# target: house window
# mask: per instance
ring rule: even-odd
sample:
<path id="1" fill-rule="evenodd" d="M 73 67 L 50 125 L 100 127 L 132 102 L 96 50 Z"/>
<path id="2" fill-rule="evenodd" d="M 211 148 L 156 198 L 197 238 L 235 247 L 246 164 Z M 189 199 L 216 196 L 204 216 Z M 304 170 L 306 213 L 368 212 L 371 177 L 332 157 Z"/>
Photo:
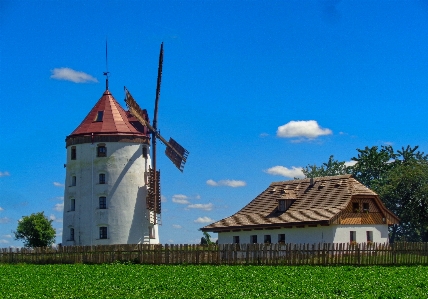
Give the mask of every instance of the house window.
<path id="1" fill-rule="evenodd" d="M 74 198 L 70 200 L 70 211 L 75 211 L 75 199 Z"/>
<path id="2" fill-rule="evenodd" d="M 76 160 L 76 147 L 73 146 L 71 149 L 71 160 Z"/>
<path id="3" fill-rule="evenodd" d="M 70 228 L 70 239 L 68 240 L 73 241 L 74 241 L 74 228 Z"/>
<path id="4" fill-rule="evenodd" d="M 96 116 L 94 120 L 96 122 L 101 122 L 103 119 L 103 111 L 98 111 Z"/>
<path id="5" fill-rule="evenodd" d="M 105 174 L 99 174 L 99 184 L 105 184 Z"/>
<path id="6" fill-rule="evenodd" d="M 278 234 L 278 243 L 285 243 L 285 234 Z"/>
<path id="7" fill-rule="evenodd" d="M 107 150 L 105 146 L 103 145 L 101 145 L 97 147 L 97 157 L 106 157 L 107 155 Z"/>
<path id="8" fill-rule="evenodd" d="M 253 244 L 257 243 L 257 235 L 251 235 L 250 238 L 250 243 L 254 243 Z"/>
<path id="9" fill-rule="evenodd" d="M 267 244 L 265 243 L 270 244 L 271 242 L 271 235 L 264 235 L 264 243 Z"/>
<path id="10" fill-rule="evenodd" d="M 366 231 L 367 241 L 367 243 L 371 242 L 369 243 L 373 242 L 373 231 Z"/>
<path id="11" fill-rule="evenodd" d="M 360 208 L 359 209 L 359 204 L 358 202 L 354 202 L 352 205 L 352 209 L 354 213 L 358 213 Z"/>
<path id="12" fill-rule="evenodd" d="M 142 156 L 145 158 L 149 157 L 148 156 L 147 151 L 147 147 L 143 147 L 142 152 Z"/>
<path id="13" fill-rule="evenodd" d="M 72 186 L 76 186 L 76 176 L 72 176 L 71 185 Z"/>
<path id="14" fill-rule="evenodd" d="M 99 209 L 105 209 L 107 208 L 106 203 L 106 197 L 99 197 Z"/>
<path id="15" fill-rule="evenodd" d="M 149 229 L 149 238 L 151 239 L 155 239 L 155 228 L 152 226 L 150 226 Z"/>
<path id="16" fill-rule="evenodd" d="M 351 244 L 352 242 L 356 242 L 356 231 L 350 231 L 350 240 Z"/>
<path id="17" fill-rule="evenodd" d="M 233 243 L 235 244 L 239 244 L 240 243 L 240 239 L 239 236 L 233 236 Z"/>
<path id="18" fill-rule="evenodd" d="M 363 212 L 364 212 L 368 213 L 369 211 L 369 203 L 363 203 Z"/>
<path id="19" fill-rule="evenodd" d="M 102 239 L 107 239 L 107 227 L 100 227 L 99 230 L 100 234 L 99 238 Z"/>

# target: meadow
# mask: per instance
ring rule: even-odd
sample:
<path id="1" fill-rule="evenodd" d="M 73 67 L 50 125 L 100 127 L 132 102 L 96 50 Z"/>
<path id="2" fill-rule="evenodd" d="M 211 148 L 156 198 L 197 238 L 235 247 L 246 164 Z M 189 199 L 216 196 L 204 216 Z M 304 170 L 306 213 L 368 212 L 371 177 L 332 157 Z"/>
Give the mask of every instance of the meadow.
<path id="1" fill-rule="evenodd" d="M 1 298 L 428 298 L 428 266 L 395 266 L 391 267 L 373 266 L 356 267 L 352 266 L 242 266 L 148 265 L 126 264 L 114 264 L 88 265 L 84 264 L 64 265 L 38 265 L 20 264 L 14 265 L 0 264 L 0 290 Z"/>

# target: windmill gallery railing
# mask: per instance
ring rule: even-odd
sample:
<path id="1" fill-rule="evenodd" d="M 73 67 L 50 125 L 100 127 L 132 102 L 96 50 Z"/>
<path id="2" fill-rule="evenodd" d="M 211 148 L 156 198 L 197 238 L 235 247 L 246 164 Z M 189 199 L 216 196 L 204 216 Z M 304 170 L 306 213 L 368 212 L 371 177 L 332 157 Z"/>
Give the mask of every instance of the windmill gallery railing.
<path id="1" fill-rule="evenodd" d="M 331 244 L 327 243 L 315 244 L 257 244 L 185 245 L 148 245 L 144 244 L 128 245 L 76 246 L 68 246 L 49 248 L 6 248 L 0 249 L 0 263 L 26 263 L 39 264 L 82 263 L 95 264 L 121 262 L 148 264 L 190 264 L 235 265 L 239 264 L 254 265 L 395 265 L 428 264 L 428 243 L 411 243 L 402 242 L 391 244 L 344 244 Z"/>

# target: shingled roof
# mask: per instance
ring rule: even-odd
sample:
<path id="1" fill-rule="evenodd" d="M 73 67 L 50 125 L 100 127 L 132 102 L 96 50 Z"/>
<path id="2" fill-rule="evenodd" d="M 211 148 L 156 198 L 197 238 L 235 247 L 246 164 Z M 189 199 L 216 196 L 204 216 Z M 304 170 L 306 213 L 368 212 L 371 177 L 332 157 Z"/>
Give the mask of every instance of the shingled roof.
<path id="1" fill-rule="evenodd" d="M 352 198 L 356 196 L 370 197 L 375 199 L 380 209 L 385 213 L 390 214 L 397 219 L 395 215 L 388 211 L 379 198 L 377 194 L 360 183 L 350 175 L 342 175 L 338 176 L 334 176 L 314 178 L 311 185 L 311 179 L 294 180 L 271 183 L 269 187 L 243 208 L 235 214 L 231 216 L 201 228 L 202 231 L 221 231 L 227 229 L 267 227 L 290 225 L 313 224 L 331 224 L 348 205 Z M 295 200 L 293 204 L 284 212 L 278 211 L 278 200 L 282 199 L 289 200 Z"/>
<path id="2" fill-rule="evenodd" d="M 148 134 L 144 132 L 144 127 L 128 112 L 123 109 L 115 99 L 108 89 L 107 89 L 82 122 L 67 138 L 75 136 L 96 134 L 111 135 L 121 135 L 148 136 Z"/>

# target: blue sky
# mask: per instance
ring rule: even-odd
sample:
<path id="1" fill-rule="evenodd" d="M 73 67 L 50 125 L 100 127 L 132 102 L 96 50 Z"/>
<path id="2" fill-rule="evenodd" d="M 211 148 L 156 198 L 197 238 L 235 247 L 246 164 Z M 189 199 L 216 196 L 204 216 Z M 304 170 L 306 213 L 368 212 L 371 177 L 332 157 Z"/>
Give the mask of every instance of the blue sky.
<path id="1" fill-rule="evenodd" d="M 299 174 L 299 168 L 311 164 L 321 165 L 332 153 L 337 160 L 350 161 L 357 153 L 356 149 L 367 146 L 391 144 L 395 147 L 419 145 L 422 151 L 428 152 L 427 124 L 428 68 L 428 1 L 127 1 L 15 1 L 1 0 L 0 9 L 0 247 L 22 246 L 22 242 L 13 240 L 12 233 L 22 216 L 41 211 L 51 218 L 60 236 L 62 227 L 63 184 L 65 177 L 65 139 L 80 123 L 105 90 L 103 73 L 106 69 L 105 42 L 108 37 L 108 69 L 110 73 L 110 91 L 124 108 L 123 86 L 127 87 L 138 102 L 153 117 L 159 47 L 164 42 L 164 67 L 158 125 L 164 138 L 171 136 L 190 152 L 184 173 L 180 173 L 168 159 L 161 154 L 158 163 L 162 176 L 163 211 L 160 238 L 162 243 L 196 243 L 202 235 L 198 228 L 233 214 L 265 189 L 273 181 L 287 180 Z"/>

